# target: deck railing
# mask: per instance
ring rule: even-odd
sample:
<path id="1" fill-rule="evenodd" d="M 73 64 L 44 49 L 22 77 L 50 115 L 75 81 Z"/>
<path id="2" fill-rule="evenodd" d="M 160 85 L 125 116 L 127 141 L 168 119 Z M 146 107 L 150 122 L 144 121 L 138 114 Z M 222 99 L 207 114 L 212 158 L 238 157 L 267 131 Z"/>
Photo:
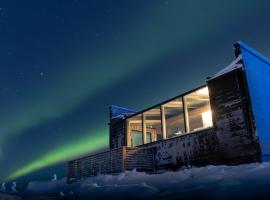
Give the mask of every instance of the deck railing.
<path id="1" fill-rule="evenodd" d="M 111 150 L 97 154 L 85 157 L 68 162 L 68 179 L 69 181 L 73 179 L 83 178 L 93 176 L 100 174 L 117 174 L 127 170 L 131 170 L 135 169 L 139 171 L 145 171 L 151 173 L 155 171 L 154 162 L 153 149 L 135 148 L 127 147 L 123 146 L 123 147 Z"/>

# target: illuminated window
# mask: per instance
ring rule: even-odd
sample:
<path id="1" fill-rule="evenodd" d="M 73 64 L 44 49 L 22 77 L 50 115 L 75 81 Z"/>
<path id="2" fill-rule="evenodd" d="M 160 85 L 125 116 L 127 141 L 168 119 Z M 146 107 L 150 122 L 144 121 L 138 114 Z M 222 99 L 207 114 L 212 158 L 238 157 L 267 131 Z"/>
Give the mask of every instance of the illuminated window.
<path id="1" fill-rule="evenodd" d="M 183 108 L 182 99 L 181 97 L 167 103 L 163 105 L 162 105 L 164 113 L 165 119 L 164 128 L 165 126 L 166 134 L 166 138 L 168 138 L 179 135 L 183 134 L 185 131 L 184 117 Z"/>
<path id="2" fill-rule="evenodd" d="M 155 141 L 162 139 L 162 133 L 161 118 L 161 114 L 160 107 L 157 107 L 147 111 L 143 114 L 144 116 L 145 133 L 145 143 L 147 143 Z"/>
<path id="3" fill-rule="evenodd" d="M 148 143 L 152 142 L 152 133 L 151 132 L 147 132 L 146 135 L 146 143 Z"/>
<path id="4" fill-rule="evenodd" d="M 200 130 L 211 127 L 213 126 L 211 109 L 210 108 L 209 93 L 207 87 L 204 87 L 181 97 L 178 97 L 168 102 L 127 119 L 127 146 L 131 147 L 135 147 L 144 144 L 167 138 L 169 138 L 183 134 Z"/>
<path id="5" fill-rule="evenodd" d="M 129 147 L 133 147 L 138 146 L 143 144 L 143 136 L 142 119 L 142 115 L 140 114 L 137 115 L 132 117 L 127 120 L 127 144 Z"/>
<path id="6" fill-rule="evenodd" d="M 213 126 L 212 121 L 212 115 L 210 107 L 209 96 L 208 87 L 203 88 L 189 94 L 184 97 L 186 109 L 186 115 L 187 131 L 189 132 L 211 127 Z"/>
<path id="7" fill-rule="evenodd" d="M 137 146 L 142 145 L 142 132 L 140 131 L 135 130 L 131 130 L 131 146 L 133 147 Z"/>

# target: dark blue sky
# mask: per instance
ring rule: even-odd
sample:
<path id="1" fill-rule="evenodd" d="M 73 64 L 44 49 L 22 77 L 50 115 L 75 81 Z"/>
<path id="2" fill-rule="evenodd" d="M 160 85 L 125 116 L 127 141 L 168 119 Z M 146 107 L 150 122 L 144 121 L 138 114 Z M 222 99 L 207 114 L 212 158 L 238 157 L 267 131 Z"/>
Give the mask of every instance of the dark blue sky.
<path id="1" fill-rule="evenodd" d="M 193 88 L 203 83 L 206 77 L 212 75 L 234 59 L 232 44 L 241 39 L 270 58 L 270 24 L 269 1 L 230 0 L 226 1 L 165 0 L 133 1 L 119 0 L 109 1 L 57 0 L 39 1 L 35 0 L 23 1 L 8 0 L 0 2 L 0 169 L 0 179 L 7 179 L 10 175 L 19 176 L 36 172 L 31 178 L 35 179 L 44 178 L 55 171 L 64 175 L 65 164 L 54 165 L 86 153 L 106 148 L 108 139 L 108 106 L 114 104 L 140 110 Z M 45 170 L 37 171 L 45 166 Z"/>

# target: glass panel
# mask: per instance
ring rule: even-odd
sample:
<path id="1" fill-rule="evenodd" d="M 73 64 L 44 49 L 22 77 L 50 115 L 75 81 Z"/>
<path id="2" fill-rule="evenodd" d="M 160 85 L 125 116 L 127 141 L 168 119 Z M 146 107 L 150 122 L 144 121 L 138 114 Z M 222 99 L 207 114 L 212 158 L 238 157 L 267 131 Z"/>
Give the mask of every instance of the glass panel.
<path id="1" fill-rule="evenodd" d="M 143 143 L 143 137 L 142 120 L 142 115 L 140 114 L 137 115 L 127 120 L 127 127 L 128 125 L 127 132 L 127 144 L 129 147 L 133 147 L 144 144 Z"/>
<path id="2" fill-rule="evenodd" d="M 178 98 L 176 99 L 171 101 L 163 105 L 165 118 L 166 137 L 168 138 L 179 135 L 185 132 L 184 115 L 183 111 L 182 98 Z"/>
<path id="3" fill-rule="evenodd" d="M 199 130 L 205 128 L 212 127 L 212 115 L 210 107 L 209 96 L 208 88 L 204 86 L 204 88 L 198 90 L 194 92 L 189 94 L 184 97 L 187 108 L 186 107 L 187 113 L 187 127 L 189 131 L 194 131 Z"/>
<path id="4" fill-rule="evenodd" d="M 131 131 L 131 135 L 132 141 L 131 141 L 132 143 L 132 147 L 138 146 L 142 144 L 142 133 L 141 131 L 133 130 Z"/>
<path id="5" fill-rule="evenodd" d="M 162 139 L 162 135 L 161 120 L 161 114 L 160 107 L 157 107 L 155 108 L 145 112 L 144 115 L 144 120 L 146 132 L 147 133 L 151 133 L 151 139 L 149 135 L 149 140 L 147 139 L 147 135 L 146 133 L 145 140 L 147 144 L 149 141 L 150 139 L 150 142 L 156 141 Z"/>
<path id="6" fill-rule="evenodd" d="M 151 132 L 147 132 L 146 137 L 146 143 L 148 143 L 152 142 L 152 133 Z"/>

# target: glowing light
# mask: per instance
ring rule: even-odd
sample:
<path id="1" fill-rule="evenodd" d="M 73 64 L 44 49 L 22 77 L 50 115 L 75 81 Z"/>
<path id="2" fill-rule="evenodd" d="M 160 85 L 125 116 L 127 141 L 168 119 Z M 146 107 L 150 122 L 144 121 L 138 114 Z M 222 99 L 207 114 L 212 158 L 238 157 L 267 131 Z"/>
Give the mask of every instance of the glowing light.
<path id="1" fill-rule="evenodd" d="M 204 87 L 204 88 L 197 90 L 196 93 L 201 95 L 205 95 L 209 94 L 209 92 L 208 87 Z"/>
<path id="2" fill-rule="evenodd" d="M 212 117 L 212 113 L 210 110 L 202 113 L 201 114 L 203 123 L 203 127 L 207 128 L 205 127 L 211 127 L 213 126 Z"/>
<path id="3" fill-rule="evenodd" d="M 73 143 L 54 150 L 43 156 L 38 160 L 34 161 L 11 174 L 8 178 L 10 181 L 38 170 L 51 165 L 57 164 L 57 163 L 72 159 L 79 156 L 83 155 L 87 153 L 90 153 L 96 150 L 107 147 L 108 143 L 108 136 L 107 131 L 101 131 L 96 135 L 87 137 L 77 141 Z"/>

